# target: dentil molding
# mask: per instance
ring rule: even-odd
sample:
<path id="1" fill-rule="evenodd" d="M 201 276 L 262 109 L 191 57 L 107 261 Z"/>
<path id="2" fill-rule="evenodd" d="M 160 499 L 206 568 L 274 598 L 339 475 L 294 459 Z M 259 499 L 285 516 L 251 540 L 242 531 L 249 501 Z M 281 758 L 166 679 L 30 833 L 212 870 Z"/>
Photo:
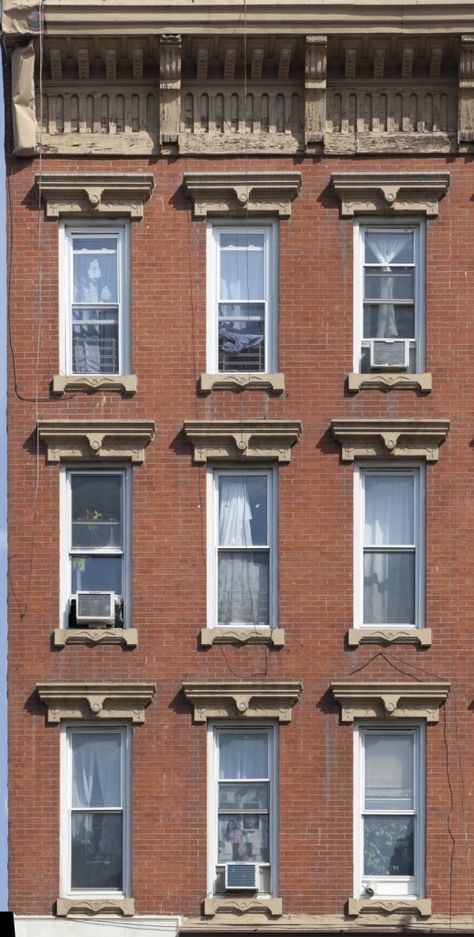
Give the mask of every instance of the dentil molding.
<path id="1" fill-rule="evenodd" d="M 145 709 L 151 702 L 156 691 L 155 683 L 147 682 L 87 683 L 79 682 L 46 682 L 35 684 L 40 700 L 47 706 L 49 723 L 59 723 L 61 719 L 130 719 L 134 723 L 139 724 L 145 722 Z"/>
<path id="2" fill-rule="evenodd" d="M 182 684 L 184 695 L 194 708 L 194 722 L 202 722 L 214 718 L 240 718 L 244 719 L 261 718 L 271 718 L 283 723 L 291 722 L 293 706 L 298 702 L 303 686 L 300 682 L 276 681 L 265 683 L 238 682 L 224 683 L 211 681 L 205 682 L 188 681 Z"/>
<path id="3" fill-rule="evenodd" d="M 78 215 L 90 217 L 103 216 L 128 216 L 134 220 L 143 218 L 145 202 L 150 198 L 154 184 L 153 175 L 144 173 L 74 173 L 45 172 L 36 174 L 36 182 L 46 209 L 46 218 L 57 218 L 63 216 Z"/>
<path id="4" fill-rule="evenodd" d="M 426 459 L 427 463 L 437 461 L 439 456 L 439 447 L 446 437 L 449 429 L 449 420 L 441 419 L 416 420 L 412 419 L 374 419 L 334 418 L 331 422 L 331 429 L 334 437 L 341 444 L 343 461 L 352 461 L 356 458 L 378 458 L 390 456 L 396 458 L 404 457 Z"/>
<path id="5" fill-rule="evenodd" d="M 450 687 L 450 682 L 423 683 L 413 682 L 408 683 L 382 682 L 347 682 L 343 681 L 330 683 L 332 694 L 341 707 L 341 721 L 345 723 L 354 722 L 355 719 L 380 718 L 384 719 L 423 718 L 429 723 L 439 722 L 439 708 L 447 698 Z"/>
<path id="6" fill-rule="evenodd" d="M 194 461 L 202 463 L 211 459 L 244 460 L 256 459 L 275 460 L 282 463 L 289 462 L 291 458 L 291 447 L 300 439 L 303 424 L 298 420 L 273 419 L 227 420 L 202 420 L 185 420 L 183 428 L 184 434 L 194 448 Z"/>
<path id="7" fill-rule="evenodd" d="M 449 172 L 382 172 L 360 171 L 339 171 L 331 173 L 332 188 L 340 200 L 342 217 L 350 217 L 357 214 L 423 213 L 429 217 L 435 217 L 438 213 L 440 199 L 446 194 L 449 184 Z"/>
<path id="8" fill-rule="evenodd" d="M 143 420 L 113 420 L 109 419 L 93 420 L 69 420 L 51 419 L 49 420 L 38 420 L 37 429 L 40 442 L 46 447 L 47 461 L 55 463 L 65 460 L 99 460 L 110 459 L 129 460 L 133 463 L 142 463 L 145 458 L 145 448 L 154 438 L 155 422 Z"/>
<path id="9" fill-rule="evenodd" d="M 196 218 L 205 218 L 209 215 L 254 215 L 271 214 L 284 218 L 290 217 L 292 204 L 301 187 L 301 176 L 299 172 L 285 171 L 263 172 L 187 172 L 183 174 L 183 187 L 194 203 L 194 214 Z"/>

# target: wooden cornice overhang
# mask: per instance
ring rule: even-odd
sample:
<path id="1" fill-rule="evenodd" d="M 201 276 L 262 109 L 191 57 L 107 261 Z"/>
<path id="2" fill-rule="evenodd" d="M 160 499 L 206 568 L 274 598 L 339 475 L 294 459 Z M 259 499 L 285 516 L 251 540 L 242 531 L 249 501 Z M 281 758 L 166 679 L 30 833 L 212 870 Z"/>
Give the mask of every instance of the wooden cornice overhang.
<path id="1" fill-rule="evenodd" d="M 391 34 L 410 35 L 421 31 L 426 35 L 468 32 L 474 29 L 474 5 L 471 0 L 418 0 L 369 2 L 365 0 L 262 0 L 236 0 L 231 4 L 217 0 L 179 0 L 172 4 L 165 0 L 117 0 L 112 4 L 97 0 L 43 0 L 43 23 L 48 36 L 95 35 L 154 35 L 184 33 L 191 35 L 216 34 L 246 35 L 323 33 L 330 34 Z M 4 0 L 2 14 L 2 32 L 7 39 L 39 33 L 38 0 Z"/>

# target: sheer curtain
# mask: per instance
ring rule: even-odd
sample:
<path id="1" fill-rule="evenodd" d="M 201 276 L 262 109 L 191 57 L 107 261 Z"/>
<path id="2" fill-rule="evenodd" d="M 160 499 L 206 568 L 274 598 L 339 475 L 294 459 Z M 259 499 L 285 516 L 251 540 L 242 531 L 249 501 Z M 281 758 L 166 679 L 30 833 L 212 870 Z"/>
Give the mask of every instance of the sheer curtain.
<path id="1" fill-rule="evenodd" d="M 119 734 L 101 733 L 99 737 L 86 733 L 77 733 L 73 738 L 72 806 L 86 811 L 91 808 L 112 807 L 121 808 L 121 740 Z M 87 840 L 96 828 L 94 821 L 95 814 L 85 812 L 75 816 L 75 834 Z M 95 845 L 100 849 L 103 844 L 99 843 Z"/>
<path id="2" fill-rule="evenodd" d="M 367 734 L 365 738 L 365 808 L 372 810 L 397 810 L 402 809 L 409 810 L 414 809 L 413 736 L 407 735 L 392 735 L 389 739 L 387 736 Z"/>
<path id="3" fill-rule="evenodd" d="M 248 778 L 255 779 L 268 777 L 268 734 L 257 732 L 245 735 L 239 732 L 231 732 L 227 733 L 221 732 L 219 741 L 220 761 L 220 779 L 244 780 Z"/>
<path id="4" fill-rule="evenodd" d="M 115 305 L 117 301 L 117 254 L 92 256 L 76 254 L 74 258 L 74 289 L 73 298 L 74 304 L 86 304 L 95 308 L 75 308 L 73 312 L 73 346 L 74 368 L 76 372 L 89 374 L 110 372 L 114 370 L 113 362 L 116 356 L 113 349 L 117 341 L 117 309 L 103 309 L 105 304 L 110 303 Z M 102 319 L 109 321 L 101 324 Z M 116 320 L 113 324 L 110 319 Z"/>
<path id="5" fill-rule="evenodd" d="M 243 476 L 221 476 L 219 480 L 219 549 L 218 588 L 218 618 L 219 624 L 227 625 L 232 623 L 245 624 L 268 623 L 268 593 L 269 589 L 268 568 L 268 552 L 256 552 L 249 550 L 225 550 L 226 547 L 241 547 L 246 548 L 257 545 L 258 536 L 253 537 L 251 524 L 252 514 L 247 479 Z M 262 483 L 266 486 L 266 478 L 262 476 Z"/>
<path id="6" fill-rule="evenodd" d="M 387 338 L 398 336 L 395 312 L 394 295 L 395 277 L 385 275 L 391 272 L 390 265 L 407 245 L 411 243 L 412 233 L 385 234 L 372 232 L 366 234 L 367 242 L 378 263 L 382 265 L 384 274 L 381 278 L 381 293 L 378 314 L 376 337 Z"/>
<path id="7" fill-rule="evenodd" d="M 263 341 L 263 329 L 258 321 L 245 321 L 248 315 L 263 315 L 264 285 L 264 235 L 233 235 L 221 234 L 220 243 L 220 314 L 219 335 L 223 340 L 222 347 L 226 353 L 240 353 L 260 345 Z M 231 326 L 224 320 L 231 320 Z"/>
<path id="8" fill-rule="evenodd" d="M 368 547 L 414 546 L 414 479 L 412 475 L 367 475 L 365 477 L 365 544 L 366 550 L 364 558 L 364 624 L 404 624 L 414 623 L 414 549 L 401 551 L 387 551 L 367 550 Z"/>

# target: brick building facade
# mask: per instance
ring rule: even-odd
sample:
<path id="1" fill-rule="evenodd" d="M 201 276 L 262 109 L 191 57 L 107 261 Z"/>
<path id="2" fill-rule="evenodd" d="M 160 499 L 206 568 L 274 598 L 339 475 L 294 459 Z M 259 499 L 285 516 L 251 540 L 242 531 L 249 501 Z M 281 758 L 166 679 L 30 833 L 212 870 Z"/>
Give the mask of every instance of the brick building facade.
<path id="1" fill-rule="evenodd" d="M 3 4 L 7 129 L 9 282 L 9 648 L 10 900 L 20 937 L 242 932 L 474 932 L 472 612 L 474 589 L 471 567 L 474 407 L 471 390 L 474 181 L 474 11 L 471 3 L 289 3 L 165 3 L 29 2 Z"/>

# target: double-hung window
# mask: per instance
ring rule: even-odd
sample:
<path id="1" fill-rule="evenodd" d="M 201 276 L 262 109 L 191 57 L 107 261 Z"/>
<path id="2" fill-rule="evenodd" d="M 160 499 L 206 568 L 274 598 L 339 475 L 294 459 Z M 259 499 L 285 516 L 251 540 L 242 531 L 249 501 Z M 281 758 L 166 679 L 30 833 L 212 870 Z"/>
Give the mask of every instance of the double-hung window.
<path id="1" fill-rule="evenodd" d="M 227 891 L 253 886 L 253 890 L 267 894 L 276 894 L 276 853 L 277 807 L 276 801 L 277 781 L 277 728 L 273 725 L 261 725 L 244 729 L 226 725 L 221 727 L 209 726 L 209 743 L 210 774 L 209 785 L 209 866 L 211 894 L 223 894 Z"/>
<path id="2" fill-rule="evenodd" d="M 110 226 L 62 226 L 62 252 L 61 299 L 63 310 L 61 318 L 62 342 L 61 367 L 65 373 L 73 375 L 115 375 L 128 373 L 130 369 L 129 300 L 129 230 L 126 224 Z"/>
<path id="3" fill-rule="evenodd" d="M 208 312 L 207 367 L 209 372 L 271 372 L 277 370 L 277 230 L 276 224 L 257 225 L 243 224 L 232 226 L 210 224 L 208 230 L 208 271 L 207 276 Z"/>
<path id="4" fill-rule="evenodd" d="M 276 543 L 276 471 L 271 469 L 237 469 L 211 470 L 209 476 L 208 542 L 209 546 L 208 593 L 210 627 L 236 627 L 249 628 L 257 626 L 275 627 L 276 623 L 277 556 Z"/>
<path id="5" fill-rule="evenodd" d="M 356 627 L 402 626 L 423 627 L 424 586 L 424 475 L 423 466 L 396 469 L 391 467 L 367 468 L 358 465 L 355 476 L 356 537 L 355 554 L 355 609 Z"/>
<path id="6" fill-rule="evenodd" d="M 130 469 L 96 470 L 65 470 L 63 477 L 65 501 L 64 519 L 65 523 L 63 554 L 64 558 L 63 581 L 65 585 L 63 626 L 68 627 L 100 626 L 119 627 L 130 622 L 130 587 L 129 583 L 130 537 Z"/>
<path id="7" fill-rule="evenodd" d="M 131 739 L 129 726 L 110 726 L 105 727 L 64 727 L 62 738 L 63 751 L 61 864 L 62 894 L 69 897 L 75 894 L 128 895 L 130 888 L 130 751 Z"/>
<path id="8" fill-rule="evenodd" d="M 423 727 L 419 725 L 391 728 L 357 726 L 355 736 L 355 880 L 355 896 L 360 897 L 385 896 L 400 896 L 423 897 L 424 841 L 424 740 Z"/>
<path id="9" fill-rule="evenodd" d="M 356 223 L 355 234 L 355 353 L 354 369 L 360 372 L 382 371 L 421 372 L 424 366 L 424 336 L 423 332 L 424 282 L 423 260 L 424 250 L 424 227 L 421 222 L 407 225 L 369 224 Z"/>

